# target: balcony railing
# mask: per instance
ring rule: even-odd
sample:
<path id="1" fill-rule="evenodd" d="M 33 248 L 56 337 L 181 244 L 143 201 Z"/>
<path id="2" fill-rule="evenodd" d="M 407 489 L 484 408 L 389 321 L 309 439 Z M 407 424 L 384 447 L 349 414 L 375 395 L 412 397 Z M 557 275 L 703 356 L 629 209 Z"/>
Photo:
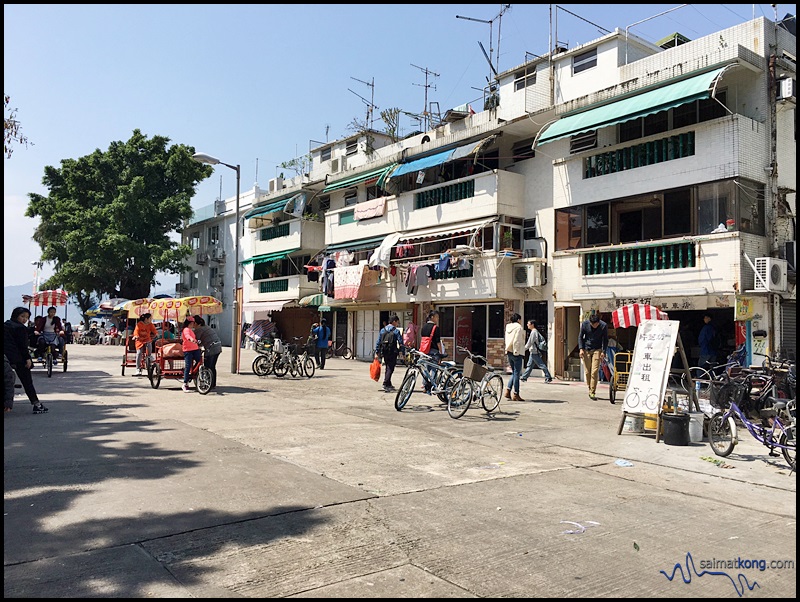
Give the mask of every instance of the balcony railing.
<path id="1" fill-rule="evenodd" d="M 278 278 L 274 279 L 259 281 L 259 293 L 265 293 L 284 292 L 288 291 L 289 286 L 289 282 L 287 278 Z"/>
<path id="2" fill-rule="evenodd" d="M 281 224 L 281 225 L 270 227 L 260 230 L 259 235 L 259 240 L 263 241 L 270 240 L 281 237 L 288 236 L 289 234 L 289 224 Z"/>
<path id="3" fill-rule="evenodd" d="M 446 280 L 460 278 L 472 277 L 474 270 L 474 260 L 469 260 L 469 267 L 464 269 L 453 269 L 441 272 L 435 271 L 432 280 Z"/>
<path id="4" fill-rule="evenodd" d="M 584 164 L 584 178 L 591 178 L 690 156 L 695 155 L 695 132 L 691 131 L 672 136 L 602 153 L 586 158 Z"/>
<path id="5" fill-rule="evenodd" d="M 468 198 L 474 197 L 475 193 L 475 180 L 471 179 L 450 185 L 420 192 L 415 194 L 415 209 L 418 209 L 435 206 Z"/>
<path id="6" fill-rule="evenodd" d="M 693 268 L 696 264 L 695 243 L 682 241 L 677 243 L 670 243 L 615 249 L 608 249 L 585 253 L 583 259 L 583 275 L 594 275 L 661 270 L 668 269 Z"/>

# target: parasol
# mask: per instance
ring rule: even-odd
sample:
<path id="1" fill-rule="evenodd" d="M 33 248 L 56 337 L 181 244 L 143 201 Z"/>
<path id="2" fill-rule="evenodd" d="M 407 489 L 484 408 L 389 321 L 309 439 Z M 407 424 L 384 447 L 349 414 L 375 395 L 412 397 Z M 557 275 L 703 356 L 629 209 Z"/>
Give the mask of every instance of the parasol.
<path id="1" fill-rule="evenodd" d="M 209 315 L 221 313 L 223 312 L 222 304 L 219 300 L 211 296 L 191 296 L 175 299 L 167 298 L 154 300 L 150 302 L 147 311 L 153 314 L 153 320 L 163 320 L 174 319 L 180 321 L 189 315 Z"/>
<path id="2" fill-rule="evenodd" d="M 33 305 L 37 307 L 42 306 L 65 306 L 67 305 L 69 293 L 65 290 L 61 289 L 40 291 L 33 296 L 32 301 Z"/>
<path id="3" fill-rule="evenodd" d="M 612 313 L 612 323 L 615 328 L 625 328 L 639 325 L 642 320 L 668 320 L 669 318 L 667 313 L 655 306 L 651 305 L 635 303 L 622 306 Z"/>
<path id="4" fill-rule="evenodd" d="M 140 316 L 143 314 L 148 312 L 150 303 L 152 303 L 154 299 L 148 297 L 132 300 L 121 300 L 122 302 L 114 306 L 114 312 L 128 312 L 129 316 Z"/>

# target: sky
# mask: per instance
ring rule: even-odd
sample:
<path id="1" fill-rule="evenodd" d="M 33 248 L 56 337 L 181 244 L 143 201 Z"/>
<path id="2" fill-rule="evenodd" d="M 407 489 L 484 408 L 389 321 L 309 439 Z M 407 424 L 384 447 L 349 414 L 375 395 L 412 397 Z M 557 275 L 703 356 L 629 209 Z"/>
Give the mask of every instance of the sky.
<path id="1" fill-rule="evenodd" d="M 412 114 L 423 112 L 426 97 L 444 111 L 468 102 L 480 111 L 489 68 L 484 49 L 500 72 L 519 66 L 534 55 L 546 55 L 552 38 L 569 49 L 618 28 L 654 42 L 676 31 L 692 39 L 762 16 L 774 21 L 796 12 L 796 4 L 731 4 L 727 5 L 609 4 L 570 4 L 280 5 L 36 5 L 4 4 L 4 90 L 29 145 L 15 145 L 12 157 L 4 159 L 4 287 L 32 281 L 41 250 L 31 237 L 39 219 L 25 217 L 29 193 L 49 194 L 42 182 L 45 167 L 108 149 L 111 142 L 128 140 L 136 128 L 148 137 L 164 136 L 241 168 L 242 193 L 257 183 L 263 188 L 282 170 L 278 165 L 307 154 L 311 148 L 353 134 L 352 122 L 365 120 L 369 103 L 376 105 L 374 128 L 381 131 L 380 111 L 395 107 Z M 198 184 L 191 204 L 196 209 L 236 194 L 235 171 L 219 165 L 211 177 Z M 406 114 L 400 119 L 401 135 L 423 128 Z M 52 265 L 44 264 L 42 279 L 53 275 Z"/>

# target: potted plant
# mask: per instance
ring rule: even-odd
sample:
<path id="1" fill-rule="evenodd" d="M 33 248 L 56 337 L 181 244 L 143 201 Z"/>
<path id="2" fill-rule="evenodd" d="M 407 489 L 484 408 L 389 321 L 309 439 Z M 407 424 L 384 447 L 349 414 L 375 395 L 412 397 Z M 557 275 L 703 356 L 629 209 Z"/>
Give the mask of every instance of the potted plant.
<path id="1" fill-rule="evenodd" d="M 503 250 L 513 250 L 513 234 L 511 230 L 507 230 L 503 233 L 502 238 Z"/>
<path id="2" fill-rule="evenodd" d="M 274 260 L 269 263 L 267 267 L 267 271 L 269 278 L 274 278 L 278 276 L 280 269 L 280 263 L 276 260 Z"/>

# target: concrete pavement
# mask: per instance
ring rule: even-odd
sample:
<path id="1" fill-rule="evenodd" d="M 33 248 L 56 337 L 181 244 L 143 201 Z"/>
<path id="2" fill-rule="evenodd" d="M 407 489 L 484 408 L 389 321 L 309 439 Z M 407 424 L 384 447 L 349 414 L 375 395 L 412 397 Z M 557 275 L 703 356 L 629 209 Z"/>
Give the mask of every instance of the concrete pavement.
<path id="1" fill-rule="evenodd" d="M 771 597 L 796 597 L 796 480 L 781 458 L 772 458 L 745 433 L 724 468 L 702 459 L 713 455 L 707 443 L 671 447 L 649 435 L 616 435 L 621 409 L 608 403 L 605 389 L 597 401 L 589 401 L 584 384 L 529 381 L 522 388 L 523 403 L 504 400 L 494 418 L 474 408 L 458 421 L 450 418 L 437 399 L 416 391 L 402 413 L 368 376 L 368 363 L 335 358 L 312 378 L 259 378 L 250 372 L 252 351 L 243 351 L 241 375 L 229 375 L 229 348 L 219 360 L 219 391 L 205 396 L 181 393 L 179 380 L 166 379 L 154 390 L 145 377 L 120 376 L 120 347 L 71 346 L 68 372 L 47 377 L 39 367 L 34 380 L 49 414 L 33 416 L 24 394 L 18 394 L 13 412 L 4 416 L 4 596 L 11 597 Z M 792 568 L 725 568 L 721 574 L 702 574 L 701 562 L 737 560 L 790 561 Z"/>

